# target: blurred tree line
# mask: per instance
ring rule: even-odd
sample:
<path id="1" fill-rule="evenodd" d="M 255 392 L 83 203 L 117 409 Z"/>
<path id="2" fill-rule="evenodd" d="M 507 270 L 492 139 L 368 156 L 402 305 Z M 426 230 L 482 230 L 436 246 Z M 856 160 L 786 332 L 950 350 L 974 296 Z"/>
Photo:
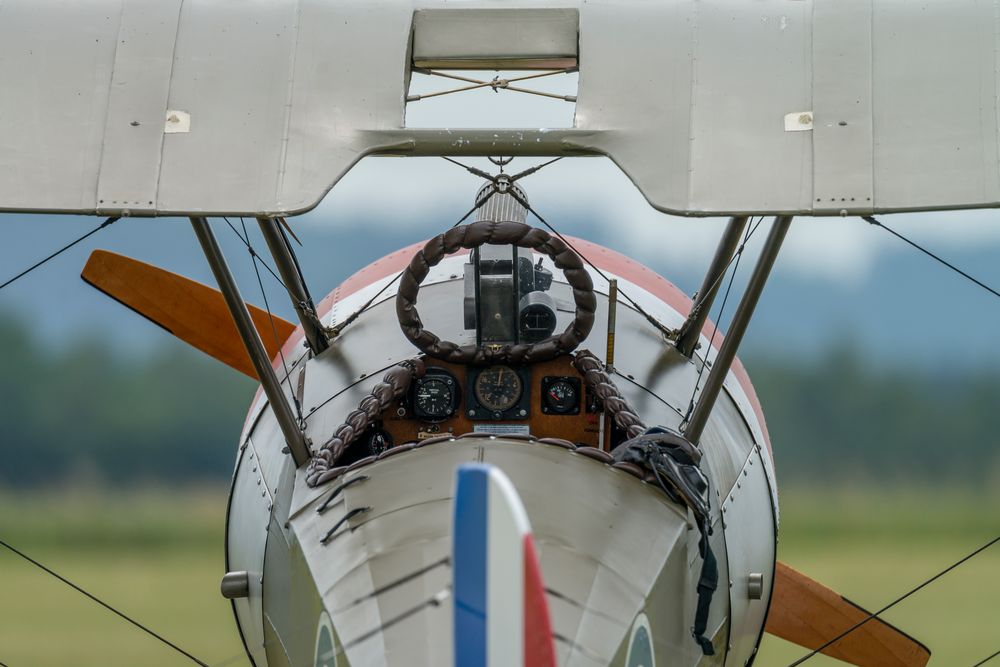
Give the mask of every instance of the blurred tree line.
<path id="1" fill-rule="evenodd" d="M 105 341 L 83 338 L 51 352 L 34 341 L 27 325 L 9 317 L 0 317 L 0 487 L 51 486 L 84 482 L 128 486 L 153 483 L 168 486 L 224 481 L 231 475 L 239 433 L 256 385 L 252 381 L 177 344 L 137 359 L 115 353 Z M 768 418 L 781 483 L 869 484 L 936 481 L 981 486 L 1000 479 L 1000 371 L 946 373 L 871 365 L 853 346 L 841 346 L 817 361 L 777 359 L 760 353 L 745 359 Z"/>
<path id="2" fill-rule="evenodd" d="M 86 337 L 54 350 L 43 349 L 33 338 L 26 324 L 0 315 L 0 486 L 54 486 L 69 482 L 105 483 L 117 485 L 135 485 L 153 482 L 171 486 L 226 479 L 234 468 L 236 444 L 255 386 L 250 379 L 188 349 L 171 344 L 167 351 L 133 359 L 115 353 L 106 342 Z"/>
<path id="3" fill-rule="evenodd" d="M 927 368 L 885 365 L 865 357 L 857 345 L 843 344 L 833 348 L 815 362 L 780 360 L 764 355 L 751 356 L 746 364 L 764 409 L 775 452 L 779 480 L 813 483 L 876 485 L 915 482 L 980 487 L 1000 480 L 1000 371 L 994 367 L 977 370 L 963 368 L 931 370 Z"/>

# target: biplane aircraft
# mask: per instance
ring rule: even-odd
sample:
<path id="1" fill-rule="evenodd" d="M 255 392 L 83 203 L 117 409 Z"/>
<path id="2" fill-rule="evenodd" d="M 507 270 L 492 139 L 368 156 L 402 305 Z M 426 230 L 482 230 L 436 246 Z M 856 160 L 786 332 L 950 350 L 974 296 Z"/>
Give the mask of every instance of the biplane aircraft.
<path id="1" fill-rule="evenodd" d="M 776 559 L 779 513 L 774 461 L 763 411 L 736 353 L 793 219 L 1000 206 L 998 19 L 992 4 L 963 0 L 577 0 L 508 2 L 425 0 L 86 0 L 2 0 L 0 21 L 0 211 L 188 218 L 218 284 L 216 289 L 128 257 L 96 250 L 82 271 L 83 280 L 190 344 L 261 383 L 239 440 L 228 511 L 223 595 L 230 599 L 248 657 L 256 667 L 603 665 L 620 667 L 752 665 L 764 631 L 863 667 L 921 667 L 931 658 L 925 645 Z M 375 261 L 316 302 L 310 295 L 290 242 L 293 216 L 313 209 L 359 159 L 371 156 L 493 157 L 465 216 L 433 238 Z M 609 156 L 657 211 L 730 220 L 694 299 L 632 259 L 557 231 L 531 206 L 529 170 L 505 168 L 510 156 L 547 159 Z M 575 109 L 571 128 L 409 128 L 405 109 L 431 95 L 410 93 L 412 76 L 438 76 L 449 94 L 484 88 L 503 94 L 534 94 L 533 80 L 565 71 L 579 74 L 577 94 L 555 96 Z M 218 245 L 211 220 L 227 215 L 256 219 L 299 321 L 289 322 L 245 302 Z M 707 318 L 724 276 L 756 225 L 751 216 L 774 217 L 748 285 L 724 338 Z"/>

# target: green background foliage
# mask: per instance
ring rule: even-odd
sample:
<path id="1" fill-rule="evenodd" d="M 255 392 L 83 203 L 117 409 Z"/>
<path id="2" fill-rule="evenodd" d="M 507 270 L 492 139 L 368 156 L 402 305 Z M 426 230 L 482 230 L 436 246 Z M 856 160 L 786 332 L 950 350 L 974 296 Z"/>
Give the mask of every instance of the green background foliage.
<path id="1" fill-rule="evenodd" d="M 238 436 L 255 387 L 253 381 L 191 350 L 171 344 L 162 352 L 130 357 L 119 354 L 98 338 L 83 338 L 51 351 L 33 340 L 26 323 L 0 318 L 0 455 L 0 487 L 58 486 L 83 482 L 137 488 L 152 483 L 185 485 L 230 478 Z M 784 360 L 761 353 L 745 360 L 764 408 L 775 449 L 779 482 L 880 485 L 913 482 L 984 488 L 1000 482 L 1000 409 L 1000 368 L 954 372 L 871 364 L 852 346 L 840 345 L 814 360 Z"/>
<path id="2" fill-rule="evenodd" d="M 117 492 L 8 493 L 0 496 L 0 525 L 6 538 L 86 588 L 125 610 L 212 665 L 247 666 L 228 604 L 217 592 L 223 570 L 224 483 L 198 489 Z M 869 609 L 878 608 L 997 534 L 996 495 L 978 496 L 962 489 L 821 492 L 797 488 L 785 491 L 778 557 Z M 88 600 L 6 552 L 0 553 L 0 661 L 12 667 L 117 666 L 171 667 L 190 663 Z M 969 667 L 999 648 L 1000 550 L 989 550 L 887 613 L 885 618 L 927 644 L 933 652 L 931 667 Z M 766 636 L 757 666 L 783 667 L 804 653 L 801 648 Z M 842 664 L 821 656 L 805 664 L 818 667 Z"/>
<path id="3" fill-rule="evenodd" d="M 52 351 L 33 338 L 28 323 L 0 317 L 0 526 L 0 535 L 213 664 L 246 665 L 229 606 L 217 592 L 224 566 L 223 535 L 226 498 L 240 428 L 255 384 L 213 361 L 175 345 L 141 356 L 122 354 L 100 338 L 82 338 Z M 751 354 L 746 361 L 766 412 L 776 454 L 783 520 L 778 557 L 864 606 L 875 609 L 999 533 L 996 506 L 1000 464 L 996 446 L 1000 423 L 1000 369 L 944 372 L 871 363 L 848 344 L 810 360 Z M 185 660 L 8 553 L 0 551 L 0 661 L 10 667 L 80 665 L 181 665 Z M 991 550 L 886 615 L 889 620 L 929 645 L 934 652 L 931 666 L 971 665 L 1000 647 L 1000 550 Z M 787 665 L 803 650 L 772 638 L 765 641 L 757 666 Z M 822 657 L 808 664 L 836 664 Z"/>

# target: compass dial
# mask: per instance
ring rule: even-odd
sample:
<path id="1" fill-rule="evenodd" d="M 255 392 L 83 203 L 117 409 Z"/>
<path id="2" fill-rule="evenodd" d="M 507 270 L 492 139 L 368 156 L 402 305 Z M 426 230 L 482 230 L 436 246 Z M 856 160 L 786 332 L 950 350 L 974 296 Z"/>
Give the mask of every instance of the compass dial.
<path id="1" fill-rule="evenodd" d="M 476 398 L 482 407 L 495 412 L 504 412 L 517 404 L 522 395 L 523 387 L 521 379 L 517 372 L 507 366 L 500 365 L 485 369 L 476 378 L 474 388 Z"/>

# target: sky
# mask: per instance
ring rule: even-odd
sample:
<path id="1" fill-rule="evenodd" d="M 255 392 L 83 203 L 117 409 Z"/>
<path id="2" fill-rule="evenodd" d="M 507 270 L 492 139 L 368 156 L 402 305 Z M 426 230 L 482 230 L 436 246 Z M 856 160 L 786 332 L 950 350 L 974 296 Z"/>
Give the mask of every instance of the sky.
<path id="1" fill-rule="evenodd" d="M 747 348 L 771 355 L 813 356 L 844 342 L 856 345 L 874 359 L 887 364 L 1000 368 L 1000 350 L 994 341 L 1000 326 L 1000 300 L 943 268 L 889 234 L 856 218 L 797 219 L 793 224 L 746 340 Z M 482 180 L 439 158 L 372 158 L 357 164 L 314 211 L 290 220 L 305 246 L 298 250 L 314 296 L 324 295 L 354 271 L 389 252 L 442 231 L 468 210 Z M 684 219 L 656 212 L 620 170 L 606 158 L 566 158 L 521 181 L 533 206 L 562 232 L 605 244 L 650 266 L 690 294 L 696 290 L 724 228 L 725 219 Z M 44 343 L 56 345 L 84 334 L 108 338 L 126 354 L 145 353 L 152 346 L 169 344 L 161 332 L 82 283 L 78 276 L 90 251 L 99 247 L 121 252 L 213 285 L 212 279 L 186 220 L 167 219 L 123 219 L 0 293 L 0 313 L 13 313 L 30 322 Z M 882 221 L 959 265 L 988 284 L 1000 286 L 1000 214 L 992 210 L 886 215 Z M 572 104 L 486 89 L 409 104 L 408 126 L 565 126 L 572 123 Z M 0 282 L 97 224 L 95 217 L 29 216 L 1 214 Z M 260 304 L 259 290 L 246 252 L 221 219 L 214 226 L 249 302 Z M 564 95 L 575 91 L 575 74 L 531 81 L 531 86 Z M 462 83 L 415 75 L 413 92 L 425 93 Z M 292 319 L 287 300 L 270 280 L 268 297 L 275 310 Z M 748 260 L 755 258 L 769 224 L 766 220 L 748 245 Z M 743 261 L 733 289 L 739 294 L 753 261 Z M 507 169 L 517 171 L 540 161 L 518 157 Z M 471 158 L 465 161 L 490 172 L 496 169 L 484 159 Z M 733 295 L 721 320 L 724 325 L 738 298 Z M 255 224 L 248 225 L 262 250 Z"/>

